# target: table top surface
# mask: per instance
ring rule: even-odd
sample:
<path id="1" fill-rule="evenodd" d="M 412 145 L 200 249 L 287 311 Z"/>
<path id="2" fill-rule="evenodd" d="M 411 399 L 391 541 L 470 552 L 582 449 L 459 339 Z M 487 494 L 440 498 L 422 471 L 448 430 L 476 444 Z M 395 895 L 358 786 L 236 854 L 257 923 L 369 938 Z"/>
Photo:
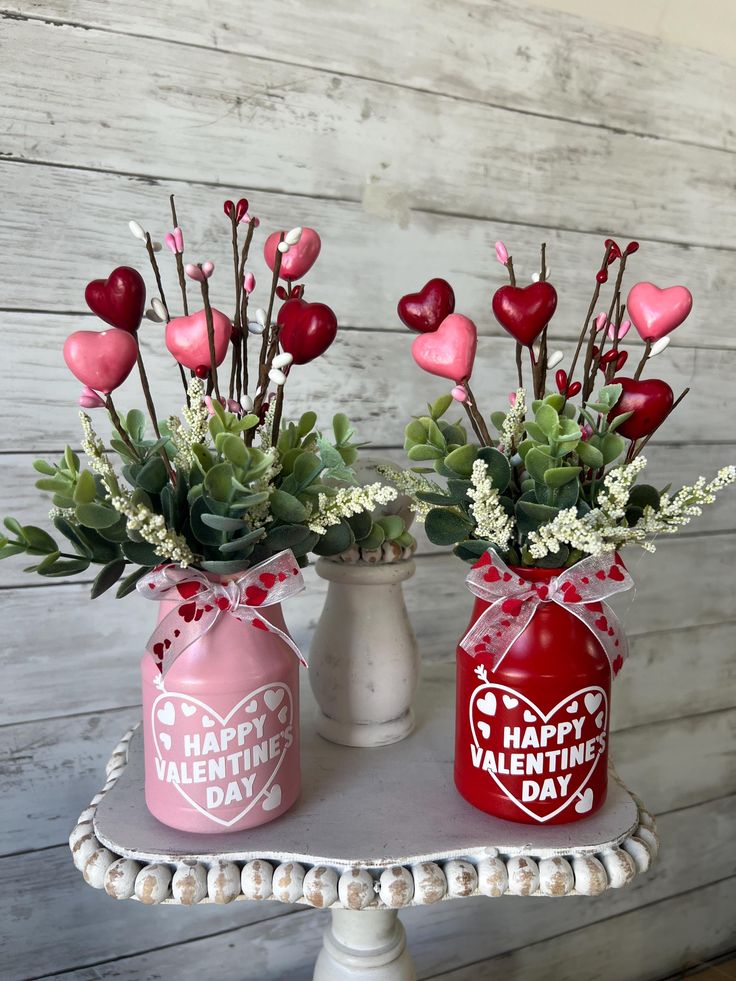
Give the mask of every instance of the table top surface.
<path id="1" fill-rule="evenodd" d="M 93 827 L 100 842 L 120 856 L 148 862 L 200 861 L 215 858 L 242 862 L 257 858 L 345 867 L 384 868 L 390 866 L 465 857 L 478 859 L 498 851 L 508 855 L 533 854 L 541 858 L 563 855 L 588 855 L 624 841 L 638 825 L 638 806 L 629 792 L 612 778 L 606 804 L 595 815 L 571 824 L 554 826 L 521 824 L 498 820 L 472 807 L 457 793 L 453 781 L 454 686 L 448 666 L 426 669 L 416 701 L 417 728 L 406 740 L 385 747 L 366 749 L 344 747 L 326 741 L 316 733 L 314 701 L 307 687 L 302 696 L 302 794 L 293 808 L 281 817 L 254 830 L 203 835 L 178 831 L 161 824 L 148 812 L 144 799 L 143 735 L 138 729 L 130 740 L 127 765 L 96 807 Z"/>

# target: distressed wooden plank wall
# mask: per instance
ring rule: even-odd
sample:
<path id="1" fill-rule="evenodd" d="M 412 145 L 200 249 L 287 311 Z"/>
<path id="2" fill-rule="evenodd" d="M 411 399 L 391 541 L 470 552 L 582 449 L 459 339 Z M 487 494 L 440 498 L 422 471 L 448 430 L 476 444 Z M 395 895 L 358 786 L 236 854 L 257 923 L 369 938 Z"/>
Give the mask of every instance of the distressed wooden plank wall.
<path id="1" fill-rule="evenodd" d="M 369 5 L 329 0 L 234 0 L 104 3 L 99 0 L 0 0 L 0 179 L 2 183 L 0 321 L 6 382 L 0 388 L 0 512 L 40 522 L 48 505 L 28 487 L 33 457 L 78 444 L 74 384 L 63 369 L 59 348 L 67 332 L 90 321 L 82 296 L 86 279 L 143 258 L 125 223 L 135 217 L 160 235 L 168 228 L 167 195 L 176 192 L 189 246 L 217 262 L 226 259 L 221 200 L 245 192 L 267 228 L 310 223 L 323 232 L 324 254 L 309 279 L 313 293 L 336 307 L 344 331 L 326 359 L 294 376 L 291 400 L 318 399 L 324 415 L 348 405 L 363 437 L 398 461 L 405 417 L 443 389 L 414 369 L 393 309 L 398 295 L 438 273 L 452 278 L 462 307 L 481 325 L 480 360 L 490 403 L 512 386 L 507 347 L 488 312 L 491 291 L 502 279 L 491 248 L 498 237 L 512 245 L 519 274 L 529 277 L 544 239 L 561 303 L 554 325 L 565 352 L 575 339 L 605 232 L 640 240 L 634 275 L 661 283 L 688 282 L 697 298 L 693 314 L 660 364 L 662 376 L 692 395 L 648 453 L 657 481 L 687 482 L 736 457 L 730 414 L 736 345 L 731 316 L 736 268 L 733 173 L 736 144 L 736 63 L 510 0 L 375 0 Z M 628 891 L 574 904 L 515 900 L 456 902 L 405 914 L 420 978 L 656 980 L 735 947 L 736 678 L 733 564 L 736 498 L 716 506 L 694 530 L 633 565 L 639 593 L 618 603 L 632 638 L 632 658 L 617 686 L 614 748 L 620 771 L 659 814 L 664 854 L 657 868 Z M 325 914 L 273 905 L 146 910 L 93 893 L 72 867 L 64 839 L 96 787 L 110 747 L 137 716 L 137 661 L 149 624 L 131 613 L 133 601 L 86 603 L 87 583 L 23 580 L 20 560 L 0 564 L 2 614 L 0 747 L 3 799 L 0 845 L 0 975 L 4 978 L 202 978 L 213 961 L 222 975 L 308 979 Z M 430 674 L 450 679 L 452 646 L 469 612 L 460 566 L 420 538 L 419 570 L 406 595 Z M 162 408 L 177 410 L 181 397 L 154 326 L 145 326 L 141 337 Z M 296 637 L 307 646 L 325 589 L 309 572 L 309 590 L 288 611 Z"/>

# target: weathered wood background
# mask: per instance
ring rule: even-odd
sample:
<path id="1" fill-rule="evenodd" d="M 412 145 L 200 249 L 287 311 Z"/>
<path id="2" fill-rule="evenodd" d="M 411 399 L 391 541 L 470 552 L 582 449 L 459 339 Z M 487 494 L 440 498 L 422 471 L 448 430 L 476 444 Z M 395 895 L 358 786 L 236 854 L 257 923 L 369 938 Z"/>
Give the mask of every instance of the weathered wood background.
<path id="1" fill-rule="evenodd" d="M 125 226 L 134 217 L 161 236 L 168 228 L 167 194 L 175 191 L 189 247 L 200 258 L 227 259 L 221 201 L 245 192 L 267 229 L 309 223 L 323 233 L 323 255 L 309 279 L 311 294 L 335 306 L 344 330 L 327 358 L 295 375 L 291 398 L 318 401 L 323 415 L 347 407 L 363 435 L 396 460 L 406 416 L 443 389 L 415 370 L 393 310 L 397 296 L 438 273 L 453 280 L 461 307 L 481 324 L 480 363 L 484 401 L 500 400 L 512 385 L 509 348 L 488 314 L 490 292 L 503 279 L 491 246 L 500 237 L 512 248 L 520 276 L 529 277 L 544 239 L 561 302 L 554 324 L 566 352 L 577 331 L 605 233 L 641 241 L 634 274 L 662 284 L 685 281 L 697 296 L 694 312 L 656 368 L 676 386 L 693 385 L 689 399 L 648 453 L 660 481 L 688 481 L 736 456 L 731 416 L 736 349 L 732 312 L 736 269 L 736 62 L 565 15 L 500 0 L 375 0 L 370 4 L 298 0 L 261 4 L 240 0 L 104 3 L 99 0 L 0 2 L 0 175 L 2 186 L 0 315 L 5 383 L 0 387 L 1 512 L 41 521 L 46 507 L 30 487 L 32 456 L 77 441 L 76 385 L 63 368 L 60 349 L 66 333 L 91 321 L 82 298 L 86 280 L 145 257 Z M 664 854 L 658 867 L 630 891 L 589 901 L 469 901 L 409 911 L 405 918 L 421 979 L 659 979 L 736 946 L 736 720 L 733 559 L 736 501 L 732 496 L 689 532 L 632 566 L 640 589 L 619 604 L 632 637 L 633 656 L 617 687 L 615 753 L 622 775 L 659 815 Z M 18 561 L 0 566 L 3 631 L 0 748 L 3 777 L 0 842 L 0 974 L 5 980 L 54 976 L 82 979 L 213 976 L 272 979 L 309 977 L 325 916 L 278 905 L 153 910 L 114 901 L 87 888 L 71 864 L 65 837 L 97 786 L 109 749 L 137 715 L 137 660 L 149 625 L 132 600 L 87 602 L 85 584 L 24 579 Z M 458 563 L 424 545 L 407 597 L 426 660 L 448 660 L 469 608 Z M 177 409 L 180 397 L 156 326 L 147 325 L 141 337 L 162 407 Z M 319 611 L 323 585 L 308 575 L 310 589 L 288 612 L 295 633 L 305 646 Z"/>

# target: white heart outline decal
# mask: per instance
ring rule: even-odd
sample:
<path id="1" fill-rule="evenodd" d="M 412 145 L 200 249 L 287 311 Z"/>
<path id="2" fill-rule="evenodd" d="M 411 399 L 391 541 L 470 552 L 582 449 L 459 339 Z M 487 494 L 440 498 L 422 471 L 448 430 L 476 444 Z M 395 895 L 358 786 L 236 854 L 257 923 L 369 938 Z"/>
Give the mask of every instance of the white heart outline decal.
<path id="1" fill-rule="evenodd" d="M 542 722 L 546 722 L 567 702 L 585 693 L 594 692 L 599 692 L 602 697 L 603 708 L 608 718 L 608 701 L 605 691 L 598 686 L 587 686 L 564 698 L 548 713 L 543 713 L 537 706 L 521 693 L 504 685 L 493 683 L 483 683 L 476 688 L 471 695 L 469 702 L 469 720 L 475 748 L 482 749 L 478 740 L 473 715 L 473 707 L 479 693 L 484 690 L 498 689 L 510 693 L 530 706 L 538 715 Z M 484 770 L 491 777 L 507 798 L 517 805 L 521 810 L 536 822 L 541 823 L 547 822 L 559 814 L 573 802 L 584 789 L 590 780 L 604 752 L 603 743 L 601 748 L 583 782 L 569 795 L 567 800 L 554 811 L 544 816 L 539 816 L 516 799 L 492 771 Z"/>
<path id="2" fill-rule="evenodd" d="M 224 727 L 235 713 L 260 694 L 268 689 L 282 688 L 289 700 L 290 717 L 293 725 L 293 698 L 290 688 L 283 682 L 263 685 L 259 688 L 250 692 L 238 702 L 228 714 L 224 717 L 201 700 L 186 694 L 170 691 L 161 693 L 154 701 L 151 710 L 151 730 L 158 759 L 164 760 L 159 747 L 155 723 L 156 717 L 156 707 L 161 698 L 178 698 L 197 705 L 203 710 L 219 721 Z M 219 818 L 205 809 L 188 795 L 180 783 L 175 782 L 172 784 L 185 800 L 201 814 L 223 827 L 230 827 L 247 814 L 269 789 L 283 763 L 287 750 L 285 746 L 278 762 L 267 782 L 245 808 L 229 821 Z"/>

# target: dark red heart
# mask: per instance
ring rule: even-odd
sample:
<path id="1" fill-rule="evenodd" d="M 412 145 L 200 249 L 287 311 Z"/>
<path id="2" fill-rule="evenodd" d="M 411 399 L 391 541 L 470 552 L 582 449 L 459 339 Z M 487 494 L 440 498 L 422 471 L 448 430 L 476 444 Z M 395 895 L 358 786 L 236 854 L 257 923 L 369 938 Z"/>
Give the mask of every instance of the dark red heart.
<path id="1" fill-rule="evenodd" d="M 433 278 L 427 282 L 419 292 L 407 294 L 400 299 L 397 306 L 398 316 L 405 325 L 411 329 L 422 333 L 435 331 L 446 317 L 455 311 L 455 298 L 453 289 L 448 282 L 441 278 Z"/>
<path id="2" fill-rule="evenodd" d="M 98 279 L 88 283 L 85 292 L 85 300 L 92 311 L 105 322 L 134 334 L 140 325 L 145 308 L 146 290 L 144 280 L 138 271 L 130 267 L 122 266 L 113 270 L 106 280 Z"/>
<path id="3" fill-rule="evenodd" d="M 323 354 L 334 341 L 337 331 L 337 322 L 335 314 L 327 305 L 320 303 L 308 303 L 302 299 L 294 298 L 286 301 L 281 307 L 277 319 L 280 328 L 279 339 L 282 349 L 293 356 L 294 364 L 305 364 Z"/>
<path id="4" fill-rule="evenodd" d="M 671 410 L 674 401 L 672 389 L 666 382 L 656 379 L 636 380 L 624 377 L 616 377 L 613 383 L 622 385 L 623 391 L 619 400 L 608 415 L 609 420 L 629 411 L 634 414 L 619 426 L 617 431 L 626 438 L 633 440 L 649 435 L 660 426 Z"/>
<path id="5" fill-rule="evenodd" d="M 520 343 L 530 347 L 554 314 L 557 303 L 557 292 L 549 282 L 537 282 L 524 287 L 503 286 L 495 292 L 492 301 L 492 309 L 496 318 L 505 330 Z"/>

